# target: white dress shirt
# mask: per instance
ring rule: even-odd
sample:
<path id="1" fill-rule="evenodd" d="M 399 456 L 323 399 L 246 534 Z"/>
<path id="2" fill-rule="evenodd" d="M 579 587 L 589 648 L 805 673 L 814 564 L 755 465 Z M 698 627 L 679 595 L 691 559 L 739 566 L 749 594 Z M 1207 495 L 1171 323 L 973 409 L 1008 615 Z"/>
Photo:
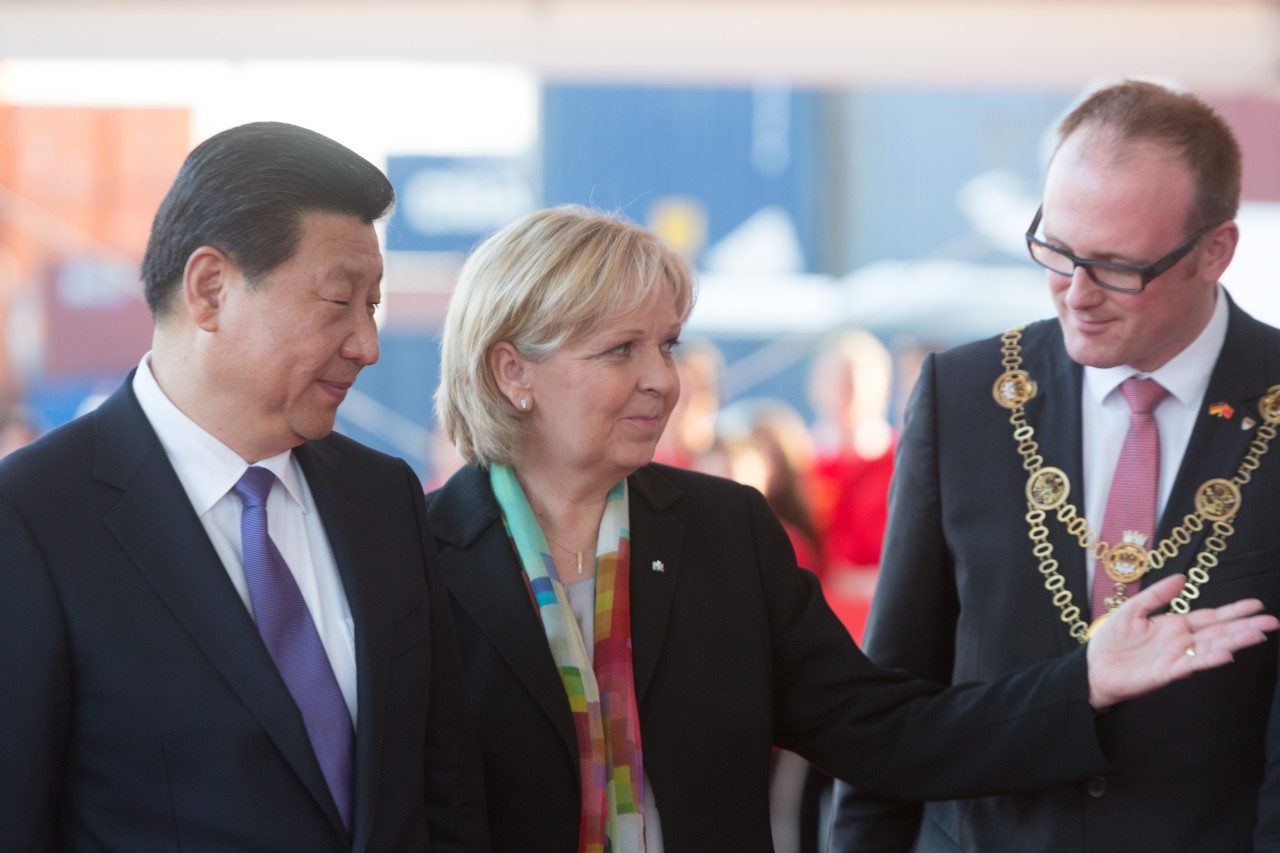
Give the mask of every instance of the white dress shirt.
<path id="1" fill-rule="evenodd" d="M 317 629 L 354 724 L 357 718 L 356 677 L 353 621 L 332 550 L 304 476 L 290 450 L 255 464 L 277 475 L 267 501 L 269 533 L 294 576 Z M 182 413 L 163 392 L 149 368 L 150 352 L 143 357 L 134 376 L 132 388 L 231 581 L 252 616 L 253 610 L 244 570 L 240 529 L 242 501 L 230 491 L 249 466 L 241 457 Z"/>
<path id="2" fill-rule="evenodd" d="M 1198 415 L 1215 365 L 1225 340 L 1228 324 L 1227 300 L 1219 285 L 1214 310 L 1208 323 L 1192 343 L 1154 372 L 1143 373 L 1127 365 L 1110 368 L 1085 367 L 1081 409 L 1082 416 L 1084 513 L 1090 530 L 1100 533 L 1113 477 L 1129 424 L 1130 409 L 1118 387 L 1131 376 L 1152 377 L 1170 393 L 1154 412 L 1160 441 L 1159 483 L 1157 490 L 1157 520 L 1162 517 Z M 1085 558 L 1090 595 L 1093 589 L 1094 560 L 1086 553 Z M 1180 518 L 1194 507 L 1174 507 Z M 1147 547 L 1156 545 L 1154 538 Z"/>

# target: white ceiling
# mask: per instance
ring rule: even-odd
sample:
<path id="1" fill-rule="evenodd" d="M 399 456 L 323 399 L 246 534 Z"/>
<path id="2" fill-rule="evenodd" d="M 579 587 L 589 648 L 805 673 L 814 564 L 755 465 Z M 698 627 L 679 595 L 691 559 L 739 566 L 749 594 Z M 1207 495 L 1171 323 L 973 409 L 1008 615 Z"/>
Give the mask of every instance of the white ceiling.
<path id="1" fill-rule="evenodd" d="M 795 0 L 373 0 L 357 3 L 328 0 L 122 0 L 0 0 L 0 58 L 402 59 L 517 63 L 551 79 L 724 83 L 772 80 L 818 85 L 1061 87 L 1073 90 L 1097 79 L 1137 75 L 1167 77 L 1202 90 L 1276 93 L 1280 88 L 1280 4 L 1274 0 Z"/>

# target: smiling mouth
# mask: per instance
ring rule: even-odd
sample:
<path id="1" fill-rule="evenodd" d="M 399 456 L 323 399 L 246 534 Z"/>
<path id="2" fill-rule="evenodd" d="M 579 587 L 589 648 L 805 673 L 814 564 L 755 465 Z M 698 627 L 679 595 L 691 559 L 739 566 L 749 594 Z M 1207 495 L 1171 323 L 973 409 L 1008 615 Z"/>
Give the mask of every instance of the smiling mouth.
<path id="1" fill-rule="evenodd" d="M 1087 332 L 1098 331 L 1109 325 L 1111 321 L 1106 319 L 1097 319 L 1086 317 L 1077 314 L 1073 316 L 1073 324 L 1078 330 Z"/>
<path id="2" fill-rule="evenodd" d="M 323 380 L 318 380 L 318 384 L 328 393 L 340 401 L 345 398 L 348 391 L 354 383 L 350 381 L 344 382 L 339 382 Z"/>

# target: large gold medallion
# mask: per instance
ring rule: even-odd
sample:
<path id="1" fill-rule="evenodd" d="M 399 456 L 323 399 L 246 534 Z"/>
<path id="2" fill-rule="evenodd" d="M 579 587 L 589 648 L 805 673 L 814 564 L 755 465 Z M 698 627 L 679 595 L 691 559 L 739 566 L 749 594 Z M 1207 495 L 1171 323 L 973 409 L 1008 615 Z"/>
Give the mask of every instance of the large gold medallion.
<path id="1" fill-rule="evenodd" d="M 1148 566 L 1148 552 L 1145 547 L 1146 537 L 1136 531 L 1125 531 L 1123 541 L 1108 549 L 1102 559 L 1104 568 L 1108 576 L 1117 583 L 1125 584 L 1137 581 L 1146 573 Z"/>
<path id="2" fill-rule="evenodd" d="M 998 404 L 1010 410 L 1019 408 L 1035 396 L 1037 392 L 1037 385 L 1027 372 L 1022 370 L 1009 370 L 1002 374 L 996 381 L 993 387 L 993 397 Z"/>
<path id="3" fill-rule="evenodd" d="M 1261 399 L 1259 403 L 1259 411 L 1264 420 L 1268 423 L 1274 425 L 1280 423 L 1280 385 L 1271 387 Z"/>
<path id="4" fill-rule="evenodd" d="M 1206 481 L 1197 491 L 1195 498 L 1197 511 L 1207 519 L 1214 522 L 1229 520 L 1238 512 L 1241 502 L 1241 494 L 1238 486 L 1226 479 L 1217 478 Z"/>
<path id="5" fill-rule="evenodd" d="M 1063 471 L 1055 467 L 1046 467 L 1041 468 L 1029 477 L 1026 488 L 1027 499 L 1034 508 L 1043 511 L 1047 511 L 1055 509 L 1067 500 L 1070 490 L 1069 480 Z"/>

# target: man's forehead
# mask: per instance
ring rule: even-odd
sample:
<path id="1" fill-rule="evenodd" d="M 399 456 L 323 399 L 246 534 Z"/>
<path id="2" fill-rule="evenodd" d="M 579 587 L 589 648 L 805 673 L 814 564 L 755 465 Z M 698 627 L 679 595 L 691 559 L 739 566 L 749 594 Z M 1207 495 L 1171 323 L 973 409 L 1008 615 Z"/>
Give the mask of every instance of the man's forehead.
<path id="1" fill-rule="evenodd" d="M 1189 175 L 1189 170 L 1176 149 L 1164 142 L 1152 138 L 1123 135 L 1114 129 L 1106 126 L 1083 126 L 1063 141 L 1054 159 L 1055 163 L 1061 160 L 1075 165 L 1088 166 L 1110 170 L 1164 169 Z"/>

